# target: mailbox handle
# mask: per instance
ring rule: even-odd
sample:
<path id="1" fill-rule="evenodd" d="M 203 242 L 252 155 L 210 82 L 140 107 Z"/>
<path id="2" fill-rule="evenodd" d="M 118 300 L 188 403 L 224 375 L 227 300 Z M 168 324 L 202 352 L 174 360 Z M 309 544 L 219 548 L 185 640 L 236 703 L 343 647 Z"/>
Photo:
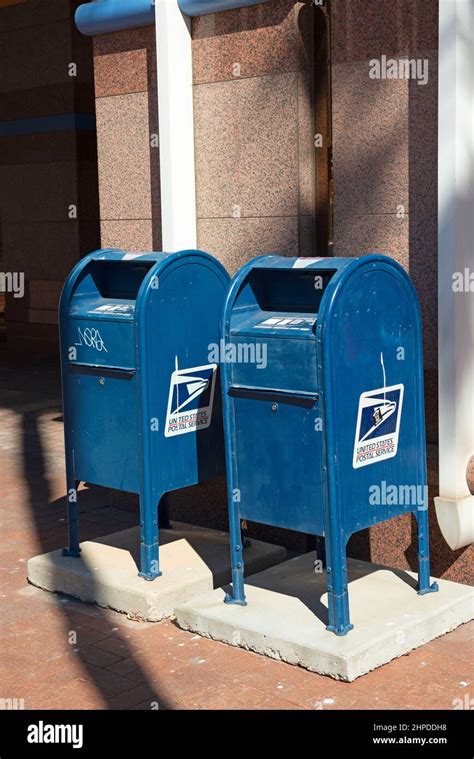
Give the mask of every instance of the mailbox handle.
<path id="1" fill-rule="evenodd" d="M 131 378 L 137 373 L 135 368 L 114 367 L 92 364 L 80 363 L 82 364 L 74 363 L 68 363 L 67 365 L 70 370 L 75 373 L 90 374 L 94 374 L 119 378 Z"/>
<path id="2" fill-rule="evenodd" d="M 231 385 L 228 391 L 231 396 L 235 395 L 241 397 L 252 397 L 261 399 L 278 400 L 297 403 L 304 405 L 311 406 L 319 400 L 319 393 L 310 391 L 299 391 L 288 389 L 280 389 L 255 386 Z"/>

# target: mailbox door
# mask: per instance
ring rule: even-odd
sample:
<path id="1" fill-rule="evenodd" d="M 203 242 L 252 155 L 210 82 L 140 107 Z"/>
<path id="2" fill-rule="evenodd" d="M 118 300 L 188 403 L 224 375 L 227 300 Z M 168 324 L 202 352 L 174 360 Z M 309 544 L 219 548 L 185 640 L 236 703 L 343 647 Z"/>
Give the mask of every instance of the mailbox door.
<path id="1" fill-rule="evenodd" d="M 318 404 L 306 399 L 284 397 L 277 393 L 257 394 L 235 390 L 232 395 L 235 430 L 231 444 L 236 460 L 236 479 L 235 486 L 240 490 L 239 515 L 245 519 L 312 534 L 322 534 L 323 495 L 324 489 L 321 432 L 315 431 L 315 421 L 319 415 Z"/>
<path id="2" fill-rule="evenodd" d="M 67 367 L 68 417 L 70 421 L 69 435 L 74 455 L 75 474 L 78 480 L 129 492 L 139 492 L 139 459 L 136 385 L 137 379 L 133 371 L 98 369 L 78 365 Z"/>
<path id="3" fill-rule="evenodd" d="M 314 534 L 322 534 L 324 480 L 323 475 L 323 436 L 317 377 L 316 341 L 314 333 L 316 315 L 281 314 L 264 313 L 245 317 L 231 331 L 229 352 L 231 381 L 227 391 L 234 421 L 231 446 L 236 463 L 236 486 L 240 491 L 240 516 L 246 519 Z"/>

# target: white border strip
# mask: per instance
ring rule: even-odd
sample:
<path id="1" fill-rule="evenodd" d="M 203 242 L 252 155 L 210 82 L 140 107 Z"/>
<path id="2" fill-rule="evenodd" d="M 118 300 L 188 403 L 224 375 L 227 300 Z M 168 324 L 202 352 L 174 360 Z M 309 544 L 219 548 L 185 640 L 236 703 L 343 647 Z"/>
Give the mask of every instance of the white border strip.
<path id="1" fill-rule="evenodd" d="M 466 470 L 469 459 L 474 453 L 474 292 L 452 292 L 453 273 L 474 270 L 474 151 L 473 144 L 474 122 L 474 0 L 439 0 L 439 107 L 438 184 L 438 306 L 439 328 L 439 445 L 440 497 L 436 499 L 436 508 L 441 531 L 451 548 L 459 548 L 474 542 L 474 497 L 470 495 L 466 480 Z"/>
<path id="2" fill-rule="evenodd" d="M 191 20 L 182 14 L 176 0 L 156 0 L 155 4 L 158 93 L 160 162 L 161 188 L 162 248 L 166 252 L 174 252 L 185 249 L 197 248 L 193 104 L 193 82 L 192 57 Z"/>

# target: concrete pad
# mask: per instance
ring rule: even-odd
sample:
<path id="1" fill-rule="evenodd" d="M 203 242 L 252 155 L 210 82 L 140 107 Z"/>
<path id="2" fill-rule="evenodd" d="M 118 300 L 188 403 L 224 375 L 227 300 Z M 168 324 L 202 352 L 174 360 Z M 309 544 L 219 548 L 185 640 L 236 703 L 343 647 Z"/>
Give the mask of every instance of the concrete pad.
<path id="1" fill-rule="evenodd" d="M 122 612 L 135 619 L 157 621 L 172 615 L 175 606 L 231 581 L 229 534 L 172 521 L 172 529 L 160 529 L 160 568 L 163 575 L 151 582 L 138 577 L 139 551 L 139 528 L 135 527 L 91 541 L 81 543 L 81 558 L 63 557 L 60 549 L 28 560 L 28 579 L 32 584 L 49 591 L 61 592 L 79 599 Z M 286 559 L 286 549 L 251 539 L 251 545 L 245 549 L 245 560 L 250 572 L 259 572 Z"/>
<path id="2" fill-rule="evenodd" d="M 246 582 L 247 607 L 224 604 L 224 589 L 214 590 L 176 608 L 175 613 L 180 627 L 210 638 L 304 667 L 309 670 L 343 680 L 350 681 L 416 648 L 474 618 L 474 590 L 465 585 L 439 580 L 439 592 L 420 596 L 416 593 L 416 575 L 355 560 L 348 560 L 350 612 L 354 629 L 341 638 L 326 630 L 327 616 L 326 573 L 314 573 L 315 552 L 293 559 L 255 575 Z"/>

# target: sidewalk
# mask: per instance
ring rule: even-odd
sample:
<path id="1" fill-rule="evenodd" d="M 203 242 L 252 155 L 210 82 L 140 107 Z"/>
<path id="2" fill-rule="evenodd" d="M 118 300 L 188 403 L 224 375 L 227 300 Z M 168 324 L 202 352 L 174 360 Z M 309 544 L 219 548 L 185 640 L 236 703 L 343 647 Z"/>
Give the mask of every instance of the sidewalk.
<path id="1" fill-rule="evenodd" d="M 183 632 L 170 621 L 154 624 L 135 622 L 122 615 L 31 587 L 26 580 L 26 561 L 32 556 L 66 545 L 65 485 L 63 467 L 63 433 L 58 375 L 53 367 L 8 367 L 0 354 L 0 428 L 1 514 L 0 568 L 2 579 L 0 622 L 0 699 L 24 699 L 19 705 L 27 709 L 227 709 L 451 709 L 454 705 L 474 708 L 474 621 L 351 683 L 338 682 L 295 667 Z M 81 539 L 87 540 L 137 524 L 134 513 L 107 506 L 107 492 L 93 487 L 81 495 Z"/>

